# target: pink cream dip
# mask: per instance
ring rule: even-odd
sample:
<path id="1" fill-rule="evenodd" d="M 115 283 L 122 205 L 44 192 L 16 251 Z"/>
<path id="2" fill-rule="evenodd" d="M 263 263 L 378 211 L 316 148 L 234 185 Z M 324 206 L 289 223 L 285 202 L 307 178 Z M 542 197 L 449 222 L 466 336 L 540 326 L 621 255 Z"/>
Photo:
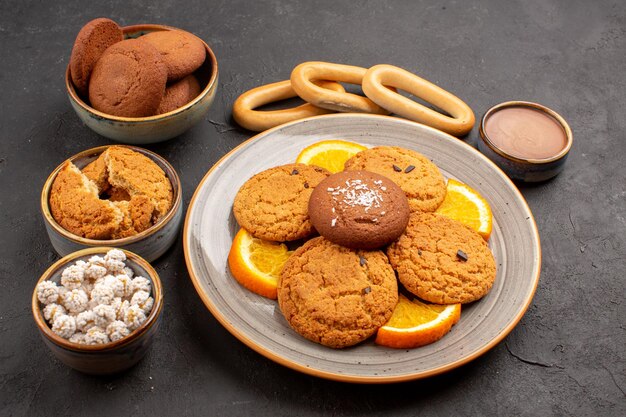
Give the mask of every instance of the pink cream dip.
<path id="1" fill-rule="evenodd" d="M 503 151 L 512 156 L 525 159 L 546 159 L 555 156 L 565 148 L 567 143 L 566 133 L 559 122 L 545 112 L 527 107 L 507 107 L 494 112 L 485 122 L 484 130 L 490 141 Z"/>

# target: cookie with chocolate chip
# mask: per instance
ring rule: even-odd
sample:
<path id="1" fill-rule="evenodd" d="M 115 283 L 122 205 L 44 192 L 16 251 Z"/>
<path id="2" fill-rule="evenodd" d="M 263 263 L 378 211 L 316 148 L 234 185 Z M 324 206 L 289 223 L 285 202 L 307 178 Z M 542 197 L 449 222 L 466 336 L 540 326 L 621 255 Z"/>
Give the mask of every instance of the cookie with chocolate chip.
<path id="1" fill-rule="evenodd" d="M 387 177 L 367 171 L 345 171 L 328 176 L 314 190 L 309 201 L 309 216 L 314 227 L 322 236 L 335 243 L 351 248 L 372 249 L 381 247 L 394 241 L 402 234 L 408 222 L 410 213 L 408 201 L 402 189 Z"/>
<path id="2" fill-rule="evenodd" d="M 398 288 L 394 272 L 383 251 L 370 251 L 349 249 L 331 242 L 320 236 L 308 241 L 291 255 L 283 269 L 278 287 L 278 301 L 281 312 L 292 328 L 304 337 L 317 343 L 334 348 L 342 348 L 354 345 L 366 339 L 375 333 L 377 329 L 388 321 L 398 301 Z"/>
<path id="3" fill-rule="evenodd" d="M 397 184 L 405 193 L 408 199 L 411 212 L 433 212 L 443 201 L 446 194 L 446 184 L 443 176 L 435 164 L 423 155 L 415 151 L 398 147 L 380 146 L 361 151 L 348 160 L 344 166 L 345 171 L 362 170 L 374 172 L 387 177 Z"/>
<path id="4" fill-rule="evenodd" d="M 317 185 L 330 174 L 326 169 L 303 164 L 288 164 L 268 169 L 255 175 L 243 184 L 235 197 L 233 208 L 234 215 L 240 226 L 258 238 L 273 241 L 289 241 L 296 240 L 311 236 L 315 231 L 310 221 L 308 211 L 308 204 L 311 194 Z"/>
<path id="5" fill-rule="evenodd" d="M 398 274 L 398 278 L 405 288 L 420 298 L 433 303 L 444 304 L 467 303 L 480 299 L 490 291 L 496 277 L 496 267 L 494 257 L 484 239 L 475 231 L 457 221 L 431 213 L 412 213 L 404 234 L 386 250 L 392 266 Z"/>

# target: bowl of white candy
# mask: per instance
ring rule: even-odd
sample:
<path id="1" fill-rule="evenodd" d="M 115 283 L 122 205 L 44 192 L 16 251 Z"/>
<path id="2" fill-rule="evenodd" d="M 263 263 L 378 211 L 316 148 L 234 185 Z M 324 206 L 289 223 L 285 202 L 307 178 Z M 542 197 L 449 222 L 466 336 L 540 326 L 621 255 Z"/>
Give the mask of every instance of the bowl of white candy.
<path id="1" fill-rule="evenodd" d="M 68 255 L 56 262 L 42 275 L 35 288 L 32 298 L 33 316 L 44 341 L 59 360 L 76 370 L 91 374 L 113 374 L 126 370 L 141 360 L 151 345 L 159 325 L 163 302 L 162 286 L 158 275 L 149 263 L 134 253 L 118 249 L 99 247 L 78 251 Z"/>

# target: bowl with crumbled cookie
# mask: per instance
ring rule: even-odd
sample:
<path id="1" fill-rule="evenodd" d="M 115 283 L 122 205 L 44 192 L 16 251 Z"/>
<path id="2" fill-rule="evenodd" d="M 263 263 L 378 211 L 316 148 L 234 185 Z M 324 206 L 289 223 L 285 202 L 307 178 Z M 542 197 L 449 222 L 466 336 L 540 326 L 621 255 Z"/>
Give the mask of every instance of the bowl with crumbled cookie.
<path id="1" fill-rule="evenodd" d="M 114 374 L 130 368 L 142 359 L 151 345 L 158 329 L 163 305 L 163 290 L 158 274 L 146 260 L 131 252 L 109 247 L 100 247 L 81 250 L 65 256 L 47 269 L 36 284 L 32 297 L 32 310 L 35 322 L 46 345 L 60 361 L 81 372 L 92 374 Z"/>
<path id="2" fill-rule="evenodd" d="M 140 145 L 164 141 L 180 135 L 202 120 L 212 105 L 216 94 L 218 82 L 218 66 L 216 56 L 206 42 L 188 31 L 164 25 L 152 24 L 143 24 L 121 27 L 110 19 L 98 18 L 87 23 L 80 29 L 74 42 L 65 75 L 65 84 L 71 106 L 85 125 L 101 135 L 122 143 Z"/>
<path id="3" fill-rule="evenodd" d="M 64 256 L 81 249 L 102 246 L 122 248 L 138 254 L 150 262 L 162 255 L 176 240 L 182 219 L 182 197 L 181 182 L 174 168 L 162 157 L 146 149 L 122 145 L 113 145 L 94 148 L 78 153 L 60 164 L 50 175 L 44 185 L 41 196 L 41 208 L 50 241 L 58 254 Z"/>

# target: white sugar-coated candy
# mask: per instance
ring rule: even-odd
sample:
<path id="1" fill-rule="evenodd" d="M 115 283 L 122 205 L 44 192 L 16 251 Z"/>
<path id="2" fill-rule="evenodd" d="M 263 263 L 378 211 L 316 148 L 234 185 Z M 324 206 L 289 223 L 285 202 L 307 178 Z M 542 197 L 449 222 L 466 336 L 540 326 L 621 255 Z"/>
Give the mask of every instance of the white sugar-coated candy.
<path id="1" fill-rule="evenodd" d="M 66 309 L 61 305 L 54 303 L 47 305 L 43 310 L 44 317 L 48 322 L 52 324 L 57 316 L 67 314 Z"/>
<path id="2" fill-rule="evenodd" d="M 105 266 L 106 266 L 109 272 L 114 272 L 123 270 L 125 266 L 126 256 L 124 252 L 118 249 L 113 249 L 108 251 L 104 258 L 105 262 Z"/>
<path id="3" fill-rule="evenodd" d="M 95 285 L 91 293 L 91 299 L 99 304 L 103 304 L 107 305 L 111 303 L 115 297 L 113 289 L 107 285 L 102 282 Z"/>
<path id="4" fill-rule="evenodd" d="M 118 278 L 118 276 L 106 275 L 103 280 L 103 284 L 109 286 L 113 291 L 115 297 L 121 297 L 125 296 L 126 287 L 123 281 Z"/>
<path id="5" fill-rule="evenodd" d="M 103 265 L 97 264 L 90 264 L 85 270 L 84 274 L 86 279 L 88 279 L 94 281 L 105 276 L 107 274 L 107 270 L 105 266 L 102 264 Z"/>
<path id="6" fill-rule="evenodd" d="M 75 289 L 66 292 L 63 296 L 63 304 L 69 313 L 77 314 L 87 309 L 88 305 L 89 299 L 86 293 L 81 289 Z"/>
<path id="7" fill-rule="evenodd" d="M 94 265 L 105 266 L 105 261 L 103 257 L 96 255 L 95 255 L 90 258 L 89 257 L 88 264 L 90 265 Z"/>
<path id="8" fill-rule="evenodd" d="M 65 339 L 69 339 L 76 331 L 76 327 L 75 318 L 69 315 L 65 314 L 64 315 L 60 315 L 55 318 L 52 328 L 52 331 L 59 336 Z"/>
<path id="9" fill-rule="evenodd" d="M 80 313 L 76 316 L 76 326 L 79 331 L 85 332 L 96 325 L 96 316 L 92 310 L 87 310 Z"/>
<path id="10" fill-rule="evenodd" d="M 69 339 L 70 342 L 75 343 L 81 344 L 85 344 L 85 334 L 81 332 L 76 332 L 78 333 L 74 333 Z"/>
<path id="11" fill-rule="evenodd" d="M 116 312 L 113 306 L 101 304 L 93 308 L 93 314 L 94 312 L 96 326 L 105 329 L 111 322 L 115 321 L 116 317 Z"/>
<path id="12" fill-rule="evenodd" d="M 109 338 L 104 330 L 98 326 L 94 326 L 88 330 L 85 334 L 85 343 L 89 345 L 104 344 L 110 342 Z"/>
<path id="13" fill-rule="evenodd" d="M 127 300 L 121 300 L 119 305 L 115 304 L 116 312 L 116 318 L 117 320 L 121 320 L 123 321 L 127 310 L 130 306 L 130 302 Z"/>
<path id="14" fill-rule="evenodd" d="M 68 289 L 76 289 L 80 288 L 83 282 L 85 269 L 84 266 L 75 264 L 67 267 L 63 270 L 61 277 L 61 284 Z"/>
<path id="15" fill-rule="evenodd" d="M 125 337 L 129 335 L 130 331 L 124 322 L 119 320 L 116 320 L 109 324 L 106 329 L 106 333 L 111 341 L 116 341 Z"/>
<path id="16" fill-rule="evenodd" d="M 131 290 L 133 294 L 138 291 L 145 291 L 149 293 L 151 292 L 151 281 L 144 277 L 138 276 L 133 279 L 131 283 Z"/>
<path id="17" fill-rule="evenodd" d="M 38 300 L 43 304 L 48 304 L 57 303 L 59 299 L 59 289 L 55 282 L 46 280 L 39 283 L 36 291 Z"/>
<path id="18" fill-rule="evenodd" d="M 146 316 L 143 310 L 139 306 L 135 305 L 130 305 L 126 311 L 124 317 L 124 322 L 128 327 L 131 331 L 136 329 L 142 325 L 146 320 Z"/>
<path id="19" fill-rule="evenodd" d="M 142 290 L 135 292 L 131 299 L 130 304 L 133 305 L 138 305 L 147 315 L 152 309 L 153 303 L 154 301 L 150 294 L 145 291 Z"/>
<path id="20" fill-rule="evenodd" d="M 131 279 L 133 278 L 134 274 L 134 273 L 133 269 L 127 266 L 123 269 L 122 273 L 123 273 L 129 277 Z"/>
<path id="21" fill-rule="evenodd" d="M 116 275 L 116 278 L 120 281 L 123 286 L 123 293 L 122 297 L 131 297 L 133 293 L 132 290 L 132 280 L 130 276 L 125 273 L 120 273 L 122 274 Z"/>

